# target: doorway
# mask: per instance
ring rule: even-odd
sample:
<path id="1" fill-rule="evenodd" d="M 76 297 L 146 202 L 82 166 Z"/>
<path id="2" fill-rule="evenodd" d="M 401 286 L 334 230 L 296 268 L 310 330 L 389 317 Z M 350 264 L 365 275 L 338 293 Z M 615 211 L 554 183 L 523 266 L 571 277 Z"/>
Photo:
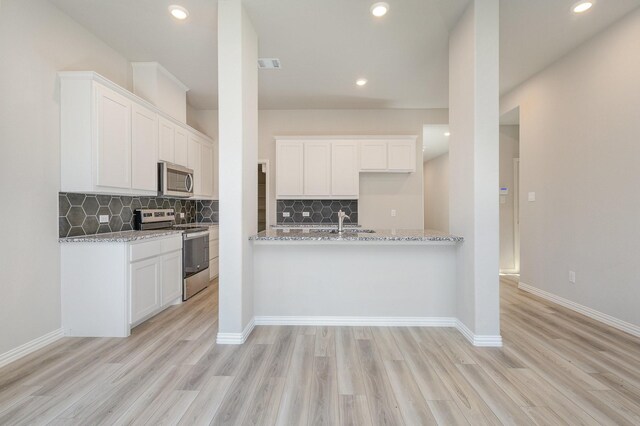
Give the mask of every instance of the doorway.
<path id="1" fill-rule="evenodd" d="M 257 231 L 260 232 L 266 230 L 269 216 L 268 202 L 269 196 L 268 185 L 269 179 L 269 165 L 268 160 L 260 160 L 258 163 L 257 177 L 258 175 L 257 184 L 258 185 L 257 192 Z"/>
<path id="2" fill-rule="evenodd" d="M 516 278 L 520 271 L 520 221 L 519 217 L 520 181 L 520 138 L 519 107 L 500 116 L 499 146 L 499 186 L 500 238 L 500 275 L 512 275 Z"/>

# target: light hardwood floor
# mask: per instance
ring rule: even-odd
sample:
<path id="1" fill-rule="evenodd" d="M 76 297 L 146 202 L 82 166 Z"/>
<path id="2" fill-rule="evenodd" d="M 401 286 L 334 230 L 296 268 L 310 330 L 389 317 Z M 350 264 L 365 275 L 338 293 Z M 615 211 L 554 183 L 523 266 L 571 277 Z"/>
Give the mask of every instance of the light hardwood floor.
<path id="1" fill-rule="evenodd" d="M 556 425 L 561 424 L 640 424 L 640 340 L 518 290 L 513 283 L 501 282 L 503 348 L 473 348 L 455 329 L 435 328 L 305 327 L 257 327 L 244 346 L 216 346 L 217 293 L 215 285 L 183 305 L 169 309 L 135 329 L 130 339 L 65 338 L 0 370 L 0 424 L 52 424 L 56 425 L 131 424 L 325 425 L 524 424 Z"/>

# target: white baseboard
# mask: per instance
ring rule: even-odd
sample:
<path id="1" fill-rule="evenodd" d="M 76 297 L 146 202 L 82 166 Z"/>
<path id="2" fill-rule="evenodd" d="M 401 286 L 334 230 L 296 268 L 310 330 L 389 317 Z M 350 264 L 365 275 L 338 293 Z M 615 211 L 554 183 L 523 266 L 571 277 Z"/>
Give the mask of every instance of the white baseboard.
<path id="1" fill-rule="evenodd" d="M 23 357 L 56 341 L 65 336 L 62 327 L 24 344 L 5 353 L 0 355 L 0 368 Z"/>
<path id="2" fill-rule="evenodd" d="M 474 346 L 479 347 L 503 347 L 502 339 L 501 335 L 477 335 L 472 332 L 466 325 L 459 320 L 456 320 L 456 327 L 461 334 Z"/>
<path id="3" fill-rule="evenodd" d="M 256 316 L 255 321 L 256 325 L 293 325 L 316 326 L 398 326 L 443 327 L 455 327 L 457 319 L 449 317 L 354 317 L 332 316 Z"/>
<path id="4" fill-rule="evenodd" d="M 218 332 L 216 339 L 216 344 L 233 344 L 237 345 L 245 343 L 246 340 L 253 330 L 256 324 L 255 322 L 255 318 L 252 318 L 241 333 L 222 333 Z"/>
<path id="5" fill-rule="evenodd" d="M 552 302 L 596 320 L 615 328 L 640 338 L 640 326 L 633 324 L 593 309 L 556 295 L 527 284 L 520 282 L 518 288 Z"/>

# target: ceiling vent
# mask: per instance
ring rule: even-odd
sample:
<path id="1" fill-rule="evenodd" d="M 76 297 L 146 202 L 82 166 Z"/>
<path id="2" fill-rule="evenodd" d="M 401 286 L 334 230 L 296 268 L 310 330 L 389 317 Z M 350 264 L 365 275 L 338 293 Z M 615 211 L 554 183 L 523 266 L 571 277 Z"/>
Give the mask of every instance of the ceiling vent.
<path id="1" fill-rule="evenodd" d="M 258 65 L 259 69 L 281 69 L 281 64 L 279 59 L 275 58 L 259 58 L 258 61 Z"/>

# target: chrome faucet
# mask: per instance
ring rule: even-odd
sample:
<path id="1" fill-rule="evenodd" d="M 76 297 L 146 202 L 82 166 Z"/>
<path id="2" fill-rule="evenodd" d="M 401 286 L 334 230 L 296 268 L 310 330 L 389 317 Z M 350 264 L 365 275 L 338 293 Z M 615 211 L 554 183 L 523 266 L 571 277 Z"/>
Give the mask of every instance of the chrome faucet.
<path id="1" fill-rule="evenodd" d="M 341 233 L 345 230 L 344 229 L 343 223 L 345 218 L 350 219 L 350 216 L 346 215 L 342 210 L 339 210 L 338 215 L 338 232 Z"/>

